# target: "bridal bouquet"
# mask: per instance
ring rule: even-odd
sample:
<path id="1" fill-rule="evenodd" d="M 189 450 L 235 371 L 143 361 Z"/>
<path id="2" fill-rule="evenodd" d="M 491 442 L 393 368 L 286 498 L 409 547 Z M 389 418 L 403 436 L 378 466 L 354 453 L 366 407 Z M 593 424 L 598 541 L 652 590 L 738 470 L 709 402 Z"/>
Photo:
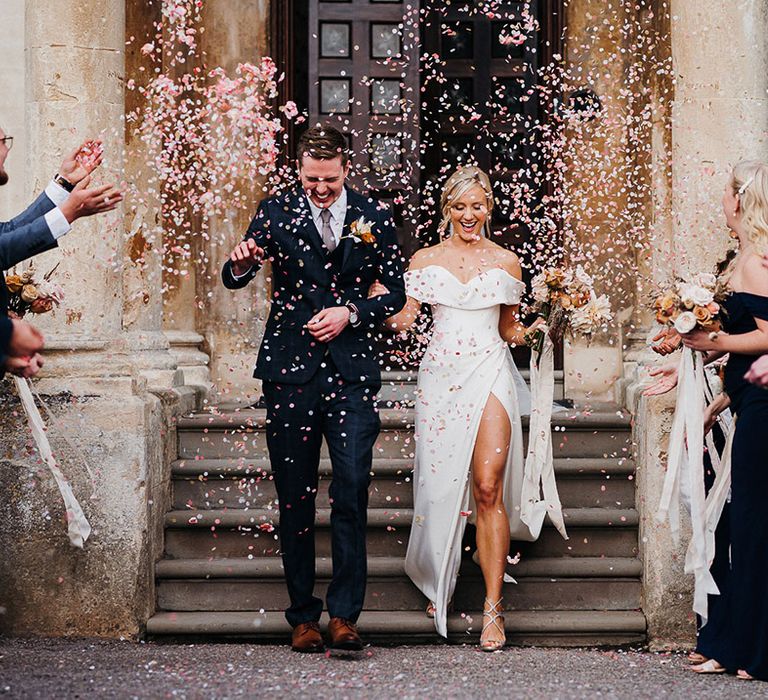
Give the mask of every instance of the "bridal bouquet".
<path id="1" fill-rule="evenodd" d="M 608 299 L 605 295 L 597 296 L 594 290 L 594 282 L 580 265 L 574 269 L 562 267 L 545 268 L 531 280 L 534 300 L 533 310 L 546 321 L 550 338 L 558 342 L 568 330 L 588 337 L 613 319 Z M 531 344 L 535 352 L 540 354 L 543 348 L 545 335 L 543 331 L 537 330 Z"/>
<path id="2" fill-rule="evenodd" d="M 720 317 L 721 305 L 727 293 L 725 285 L 720 282 L 715 275 L 708 273 L 699 273 L 686 280 L 678 280 L 668 288 L 661 291 L 653 301 L 653 308 L 658 323 L 672 327 L 680 334 L 688 333 L 698 328 L 708 332 L 715 332 L 721 329 Z"/>
<path id="3" fill-rule="evenodd" d="M 68 481 L 58 465 L 49 441 L 46 426 L 36 405 L 30 382 L 20 377 L 13 378 L 34 439 L 41 458 L 45 461 L 57 484 L 64 504 L 68 526 L 68 535 L 71 545 L 82 549 L 91 532 L 91 527 Z M 18 274 L 11 274 L 4 276 L 9 295 L 8 304 L 9 314 L 21 318 L 28 312 L 35 314 L 48 313 L 62 302 L 64 297 L 63 290 L 50 280 L 55 268 L 38 281 L 32 268 Z"/>
<path id="4" fill-rule="evenodd" d="M 5 282 L 9 293 L 8 310 L 21 319 L 28 311 L 35 314 L 41 314 L 49 312 L 63 301 L 63 291 L 60 286 L 50 281 L 52 275 L 56 268 L 55 267 L 40 280 L 36 279 L 33 267 L 20 274 L 10 274 L 5 276 Z"/>
<path id="5" fill-rule="evenodd" d="M 554 397 L 554 341 L 561 340 L 567 331 L 589 337 L 613 318 L 608 297 L 595 295 L 593 279 L 579 266 L 574 269 L 558 267 L 544 269 L 532 279 L 534 303 L 533 310 L 546 321 L 547 331 L 537 328 L 530 339 L 532 349 L 530 367 L 532 404 L 529 432 L 529 441 L 522 489 L 521 518 L 536 539 L 547 514 L 563 537 L 567 538 L 554 472 L 551 431 L 551 419 Z"/>
<path id="6" fill-rule="evenodd" d="M 706 623 L 708 606 L 707 595 L 720 593 L 709 570 L 714 554 L 714 531 L 724 500 L 714 495 L 728 492 L 723 486 L 730 477 L 729 468 L 719 470 L 710 496 L 716 500 L 708 499 L 705 494 L 703 457 L 704 445 L 704 414 L 706 405 L 707 387 L 702 353 L 683 346 L 678 369 L 678 389 L 668 451 L 667 468 L 657 518 L 660 523 L 669 520 L 672 537 L 677 541 L 680 533 L 680 502 L 691 512 L 691 537 L 685 563 L 685 571 L 694 575 L 694 610 Z M 721 328 L 721 305 L 727 293 L 725 285 L 712 273 L 697 273 L 685 279 L 679 279 L 655 296 L 652 306 L 658 322 L 683 334 L 698 330 L 715 333 Z"/>

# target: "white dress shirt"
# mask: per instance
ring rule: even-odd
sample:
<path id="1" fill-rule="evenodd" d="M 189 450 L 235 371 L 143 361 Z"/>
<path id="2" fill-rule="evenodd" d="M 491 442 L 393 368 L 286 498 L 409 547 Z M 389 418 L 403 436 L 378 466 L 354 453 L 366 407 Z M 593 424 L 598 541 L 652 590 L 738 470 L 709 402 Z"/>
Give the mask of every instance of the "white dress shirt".
<path id="1" fill-rule="evenodd" d="M 54 239 L 58 239 L 70 231 L 71 225 L 58 207 L 69 197 L 69 192 L 52 180 L 45 189 L 45 193 L 48 197 L 56 206 L 44 215 L 45 220 Z"/>
<path id="2" fill-rule="evenodd" d="M 330 223 L 331 228 L 335 241 L 337 247 L 340 243 L 347 211 L 347 191 L 344 187 L 339 197 L 327 208 L 331 214 Z M 311 199 L 307 195 L 307 199 L 312 214 L 313 220 L 319 233 L 322 235 L 323 222 L 321 216 L 322 209 L 314 204 Z"/>

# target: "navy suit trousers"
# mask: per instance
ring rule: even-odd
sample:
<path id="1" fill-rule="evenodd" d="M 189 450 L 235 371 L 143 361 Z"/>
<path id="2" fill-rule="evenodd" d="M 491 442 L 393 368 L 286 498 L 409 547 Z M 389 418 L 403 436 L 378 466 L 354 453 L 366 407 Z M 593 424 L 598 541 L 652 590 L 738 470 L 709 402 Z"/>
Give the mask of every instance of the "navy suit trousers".
<path id="1" fill-rule="evenodd" d="M 356 621 L 363 606 L 367 573 L 366 550 L 367 507 L 373 447 L 379 433 L 380 421 L 375 406 L 375 397 L 380 387 L 378 383 L 351 383 L 343 380 L 327 354 L 319 369 L 309 382 L 300 385 L 264 382 L 263 391 L 267 409 L 267 443 L 279 501 L 280 522 L 279 527 L 280 543 L 290 602 L 286 617 L 292 627 L 304 622 L 319 620 L 323 607 L 322 601 L 314 595 L 315 573 L 315 503 L 318 485 L 318 471 L 322 438 L 326 439 L 332 466 L 332 481 L 330 486 L 333 575 L 326 599 L 329 616 Z"/>

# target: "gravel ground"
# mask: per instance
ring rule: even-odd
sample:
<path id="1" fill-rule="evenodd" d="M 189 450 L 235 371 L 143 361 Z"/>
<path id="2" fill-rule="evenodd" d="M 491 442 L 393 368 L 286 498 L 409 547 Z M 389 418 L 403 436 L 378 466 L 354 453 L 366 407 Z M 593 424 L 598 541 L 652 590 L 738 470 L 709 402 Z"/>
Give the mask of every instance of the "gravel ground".
<path id="1" fill-rule="evenodd" d="M 443 698 L 482 698 L 486 697 L 567 699 L 578 698 L 768 698 L 768 683 L 740 681 L 731 676 L 697 676 L 687 670 L 685 659 L 679 654 L 655 654 L 632 650 L 556 649 L 511 648 L 495 654 L 485 654 L 470 646 L 427 646 L 371 647 L 354 659 L 294 654 L 286 646 L 269 646 L 246 643 L 228 644 L 141 643 L 95 640 L 26 639 L 0 639 L 0 695 L 19 698 L 230 698 L 264 696 L 322 698 L 423 698 L 431 695 Z"/>

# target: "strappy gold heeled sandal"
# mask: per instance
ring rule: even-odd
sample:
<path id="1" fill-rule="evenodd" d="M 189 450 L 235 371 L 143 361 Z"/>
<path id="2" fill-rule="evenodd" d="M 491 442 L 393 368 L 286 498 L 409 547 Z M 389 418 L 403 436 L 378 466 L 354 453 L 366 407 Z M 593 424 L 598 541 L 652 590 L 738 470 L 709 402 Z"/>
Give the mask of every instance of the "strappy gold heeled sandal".
<path id="1" fill-rule="evenodd" d="M 506 642 L 506 637 L 504 627 L 504 618 L 499 606 L 502 604 L 503 597 L 494 602 L 487 598 L 484 599 L 488 606 L 488 610 L 483 610 L 483 618 L 485 621 L 481 633 L 480 648 L 486 652 L 493 652 L 501 650 L 504 646 Z M 482 637 L 486 630 L 493 626 L 502 634 L 502 639 L 496 640 L 487 640 L 483 641 Z"/>
<path id="2" fill-rule="evenodd" d="M 430 600 L 425 611 L 426 616 L 431 619 L 434 619 L 436 612 L 436 608 L 435 604 Z"/>

